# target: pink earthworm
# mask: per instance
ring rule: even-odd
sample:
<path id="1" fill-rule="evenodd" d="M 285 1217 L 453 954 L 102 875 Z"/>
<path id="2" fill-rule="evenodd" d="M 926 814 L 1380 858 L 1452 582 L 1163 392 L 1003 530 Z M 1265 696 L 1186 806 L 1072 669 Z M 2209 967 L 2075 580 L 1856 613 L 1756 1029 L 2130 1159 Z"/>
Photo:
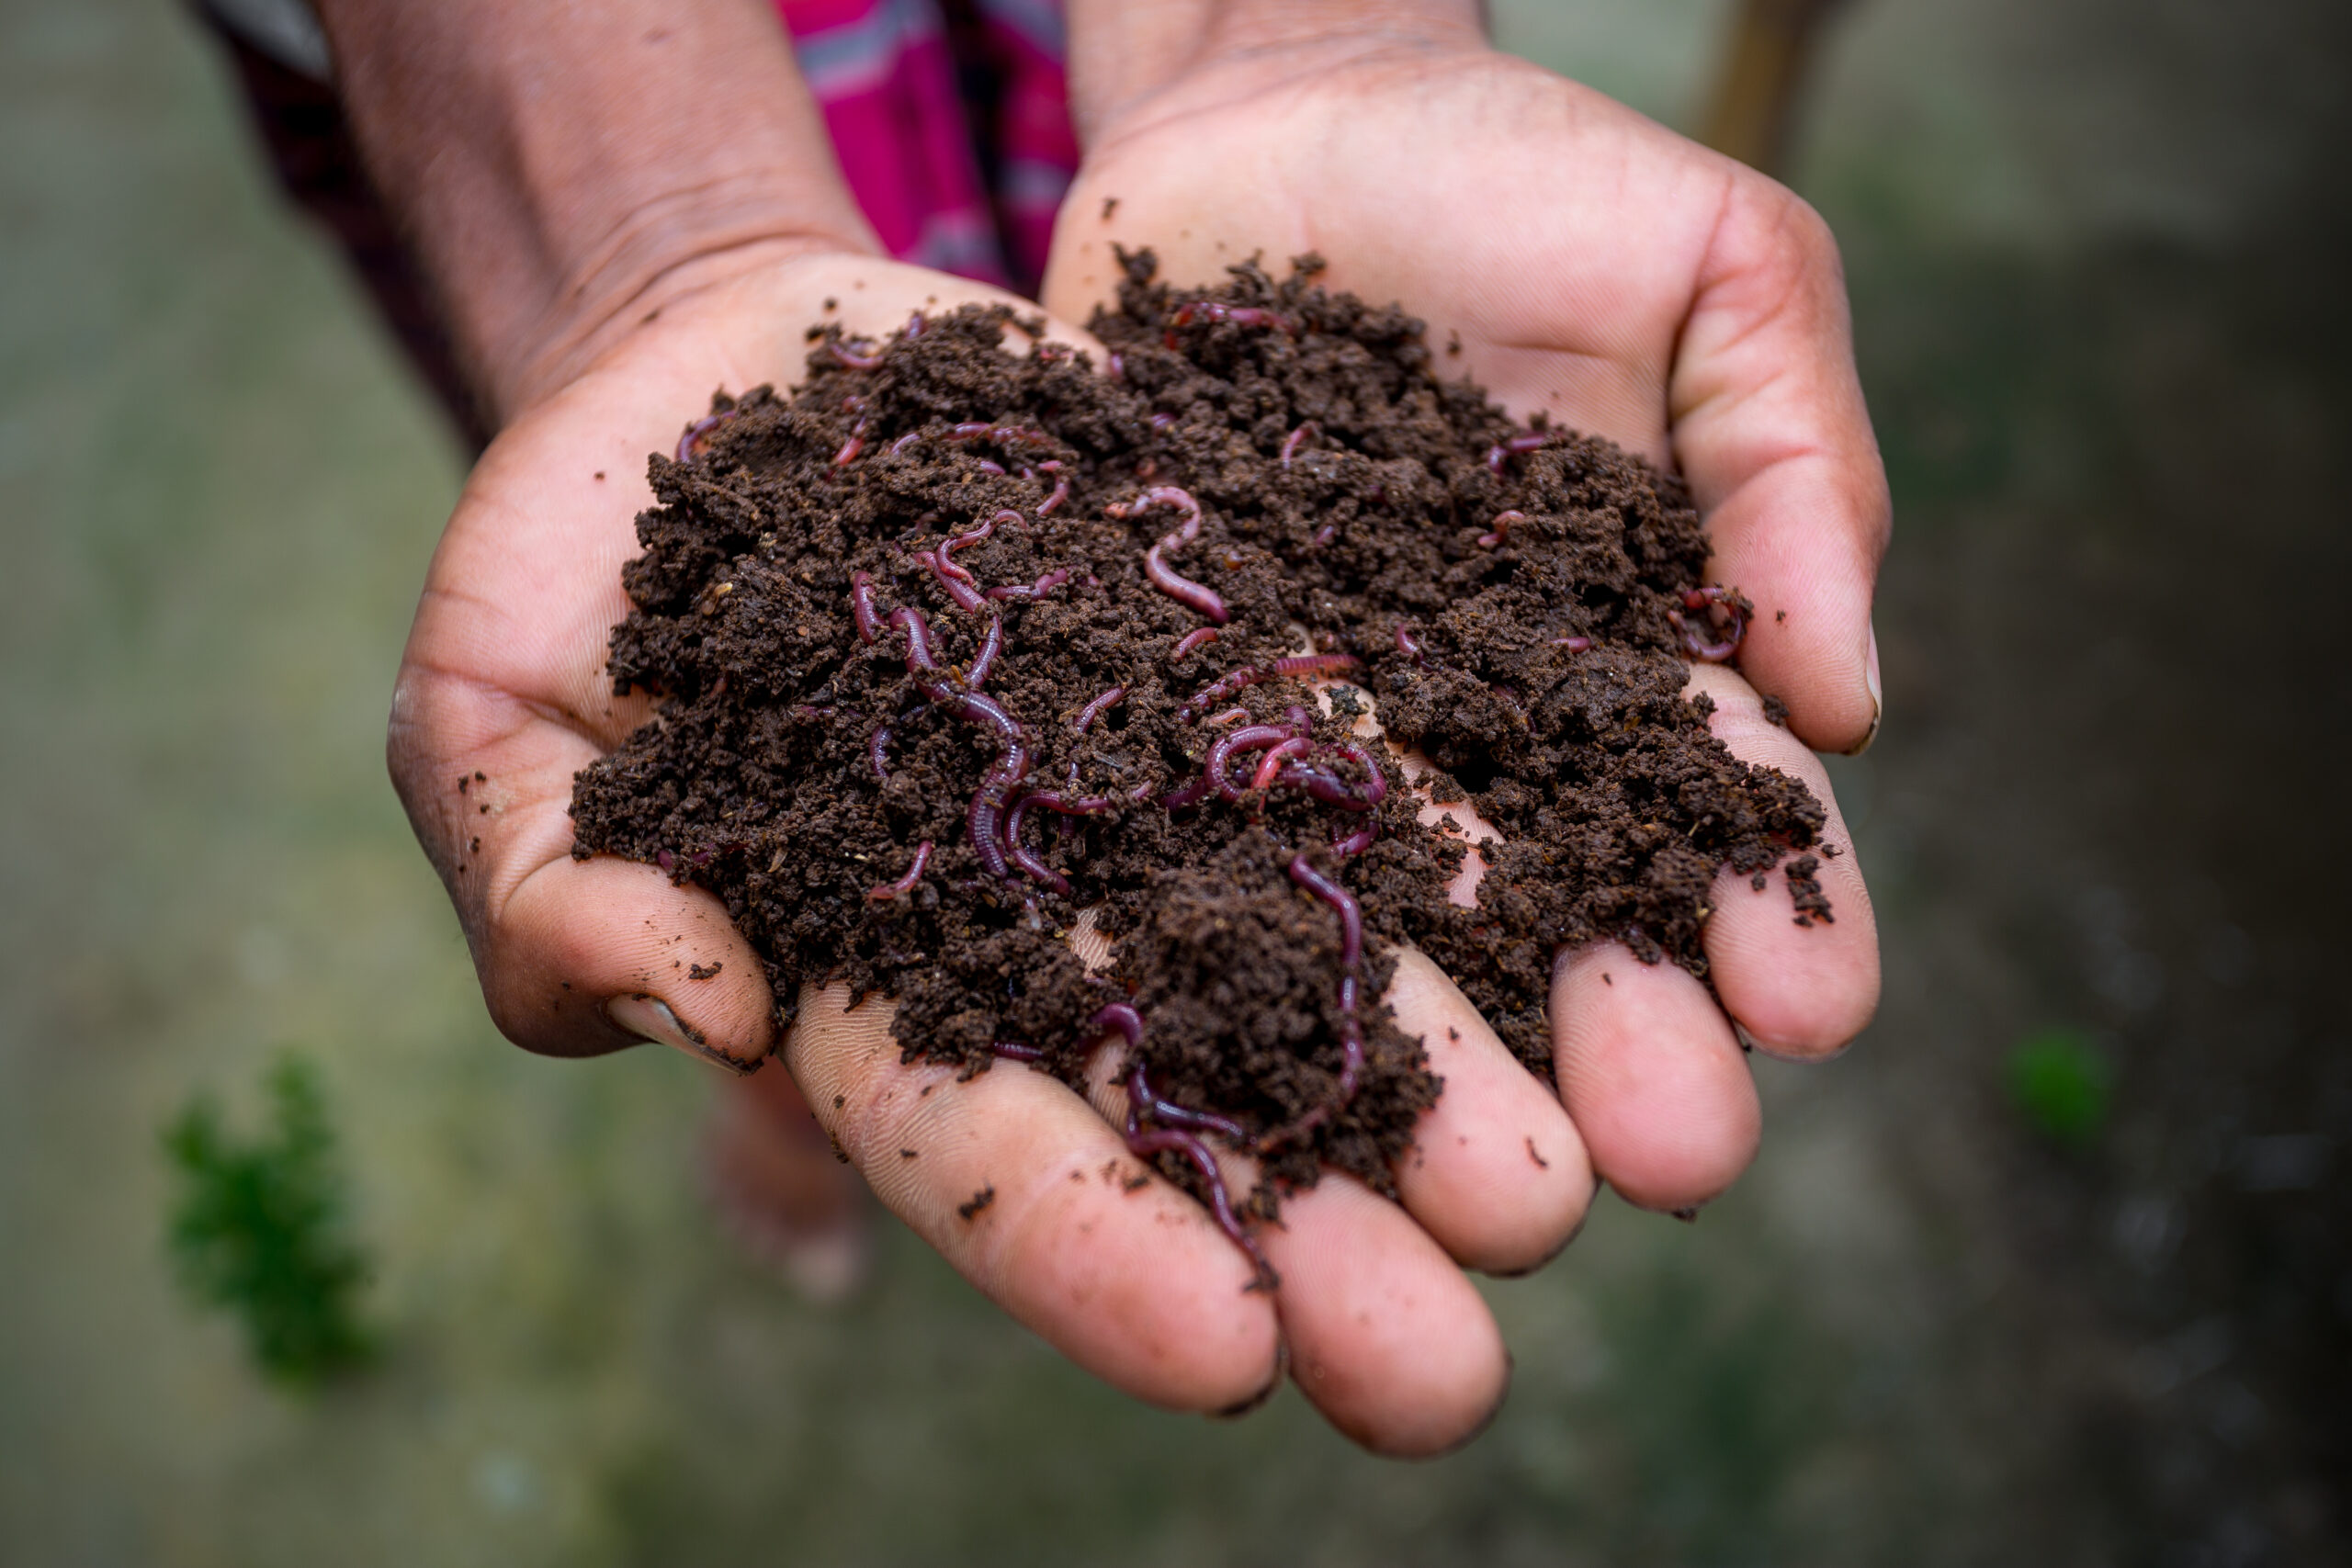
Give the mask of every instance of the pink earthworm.
<path id="1" fill-rule="evenodd" d="M 983 472 L 994 476 L 1003 476 L 1006 472 L 1005 468 L 990 459 L 978 459 L 976 466 Z"/>
<path id="2" fill-rule="evenodd" d="M 1312 750 L 1315 742 L 1304 735 L 1295 735 L 1289 739 L 1269 748 L 1262 755 L 1250 787 L 1252 792 L 1264 792 L 1272 786 L 1290 759 Z"/>
<path id="3" fill-rule="evenodd" d="M 1114 1002 L 1104 1006 L 1092 1017 L 1089 1028 L 1096 1035 L 1115 1031 L 1121 1034 L 1131 1051 L 1139 1046 L 1143 1027 L 1141 1015 L 1131 1003 Z"/>
<path id="4" fill-rule="evenodd" d="M 1547 432 L 1531 432 L 1512 436 L 1487 450 L 1485 460 L 1490 471 L 1499 476 L 1509 457 L 1524 455 L 1542 448 L 1550 438 Z"/>
<path id="5" fill-rule="evenodd" d="M 914 311 L 910 316 L 902 334 L 905 339 L 910 340 L 920 338 L 925 330 L 927 324 L 924 316 L 919 311 Z"/>
<path id="6" fill-rule="evenodd" d="M 960 441 L 972 440 L 988 434 L 993 427 L 990 423 L 983 421 L 960 423 L 952 427 L 948 434 L 948 439 Z"/>
<path id="7" fill-rule="evenodd" d="M 1159 487 L 1148 491 L 1128 508 L 1131 513 L 1148 505 L 1164 504 L 1183 508 L 1187 517 L 1179 529 L 1162 537 L 1144 553 L 1146 575 L 1159 590 L 1221 626 L 1231 618 L 1223 599 L 1214 591 L 1178 573 L 1166 563 L 1161 553 L 1178 545 L 1190 543 L 1199 536 L 1203 509 L 1189 492 L 1175 487 Z"/>
<path id="8" fill-rule="evenodd" d="M 1003 834 L 1008 859 L 1035 880 L 1066 897 L 1071 892 L 1067 879 L 1023 844 L 1019 834 L 1027 811 L 1033 807 L 1069 817 L 1090 815 L 1112 808 L 1114 803 L 1105 797 L 1083 797 L 1073 799 L 1057 791 L 1025 793 L 1013 802 L 1003 822 Z"/>
<path id="9" fill-rule="evenodd" d="M 1132 1063 L 1127 1082 L 1130 1106 L 1159 1123 L 1195 1132 L 1213 1132 L 1238 1145 L 1246 1141 L 1247 1133 L 1239 1124 L 1215 1113 L 1193 1110 L 1163 1098 L 1151 1089 L 1147 1066 L 1138 1058 Z"/>
<path id="10" fill-rule="evenodd" d="M 1315 868 L 1304 854 L 1294 857 L 1287 869 L 1294 883 L 1329 904 L 1340 917 L 1342 976 L 1337 996 L 1341 1022 L 1342 1066 L 1337 1088 L 1342 1104 L 1354 1098 L 1363 1064 L 1363 1043 L 1357 1012 L 1363 939 L 1361 905 L 1341 883 Z"/>
<path id="11" fill-rule="evenodd" d="M 1069 580 L 1071 573 L 1068 569 L 1056 569 L 1042 575 L 1034 584 L 1001 586 L 988 590 L 986 597 L 992 600 L 1031 600 L 1042 597 L 1046 592 Z"/>
<path id="12" fill-rule="evenodd" d="M 877 886 L 869 890 L 866 896 L 870 901 L 882 902 L 910 892 L 922 876 L 933 846 L 931 840 L 925 840 L 919 844 L 914 853 L 912 863 L 902 876 L 892 882 Z"/>
<path id="13" fill-rule="evenodd" d="M 695 421 L 686 427 L 678 444 L 675 456 L 678 462 L 686 463 L 695 455 L 701 441 L 709 432 L 737 417 L 740 410 L 728 410 Z"/>
<path id="14" fill-rule="evenodd" d="M 859 370 L 871 370 L 882 363 L 882 352 L 878 349 L 870 355 L 858 353 L 845 346 L 843 340 L 836 338 L 829 341 L 826 348 L 837 362 L 845 367 Z"/>
<path id="15" fill-rule="evenodd" d="M 1310 541 L 1313 547 L 1319 549 L 1329 545 L 1336 536 L 1337 530 L 1335 525 L 1326 524 L 1317 531 Z"/>
<path id="16" fill-rule="evenodd" d="M 1341 653 L 1283 657 L 1276 660 L 1267 666 L 1272 675 L 1295 678 L 1310 677 L 1334 673 L 1359 666 L 1360 661 L 1354 655 Z"/>
<path id="17" fill-rule="evenodd" d="M 1229 305 L 1221 301 L 1190 301 L 1174 311 L 1164 333 L 1164 345 L 1171 350 L 1178 347 L 1176 333 L 1198 318 L 1213 322 L 1230 322 L 1237 325 L 1271 327 L 1292 336 L 1296 336 L 1295 325 L 1279 313 L 1264 308 Z"/>
<path id="18" fill-rule="evenodd" d="M 1502 512 L 1493 519 L 1490 531 L 1478 536 L 1476 541 L 1482 547 L 1494 548 L 1503 543 L 1507 537 L 1511 524 L 1527 520 L 1525 513 L 1513 509 Z"/>
<path id="19" fill-rule="evenodd" d="M 991 1054 L 997 1057 L 1029 1063 L 1043 1062 L 1048 1055 L 1044 1049 L 1023 1042 L 998 1040 L 991 1042 Z"/>
<path id="20" fill-rule="evenodd" d="M 1748 615 L 1737 599 L 1720 585 L 1689 590 L 1682 594 L 1683 608 L 1694 612 L 1720 605 L 1730 617 L 1727 634 L 1722 641 L 1710 641 L 1696 628 L 1690 625 L 1679 612 L 1668 610 L 1668 618 L 1679 631 L 1686 648 L 1695 659 L 1713 662 L 1726 662 L 1736 650 L 1744 636 Z"/>
<path id="21" fill-rule="evenodd" d="M 1253 1285 L 1269 1292 L 1279 1287 L 1279 1277 L 1236 1214 L 1211 1151 L 1196 1134 L 1173 1128 L 1145 1129 L 1138 1124 L 1125 1134 L 1127 1147 L 1140 1158 L 1163 1151 L 1178 1151 L 1186 1156 L 1202 1177 L 1208 1190 L 1211 1212 L 1221 1230 L 1251 1261 L 1256 1276 Z"/>
<path id="22" fill-rule="evenodd" d="M 842 467 L 854 460 L 864 448 L 867 419 L 862 415 L 854 426 L 848 438 L 835 455 L 832 460 L 832 467 Z"/>
<path id="23" fill-rule="evenodd" d="M 1572 652 L 1580 652 L 1588 649 L 1592 646 L 1593 638 L 1583 636 L 1568 636 L 1550 639 L 1550 646 L 1561 648 Z"/>
<path id="24" fill-rule="evenodd" d="M 1089 730 L 1095 719 L 1125 696 L 1125 687 L 1114 684 L 1084 706 L 1077 716 L 1073 726 L 1074 733 L 1083 735 Z"/>
<path id="25" fill-rule="evenodd" d="M 951 600 L 960 608 L 968 611 L 979 609 L 984 602 L 983 596 L 973 585 L 968 574 L 950 562 L 945 561 L 934 551 L 913 552 L 911 558 L 930 570 Z"/>
<path id="26" fill-rule="evenodd" d="M 897 456 L 903 455 L 907 448 L 920 438 L 921 431 L 910 431 L 898 438 L 888 448 L 890 455 Z"/>
<path id="27" fill-rule="evenodd" d="M 869 738 L 867 750 L 869 761 L 877 778 L 885 781 L 888 778 L 888 748 L 894 735 L 888 725 L 876 728 Z"/>
<path id="28" fill-rule="evenodd" d="M 1303 423 L 1285 436 L 1280 450 L 1280 464 L 1285 469 L 1289 469 L 1302 443 L 1312 436 L 1319 436 L 1319 428 L 1313 420 Z"/>
<path id="29" fill-rule="evenodd" d="M 861 641 L 869 645 L 876 641 L 881 632 L 870 574 L 860 570 L 852 573 L 850 593 L 854 623 Z"/>
<path id="30" fill-rule="evenodd" d="M 1003 638 L 1003 623 L 1001 615 L 991 615 L 980 649 L 967 668 L 965 679 L 967 687 L 975 691 L 985 685 L 1001 652 Z"/>
<path id="31" fill-rule="evenodd" d="M 1427 661 L 1425 652 L 1420 643 L 1410 628 L 1409 623 L 1399 621 L 1395 628 L 1395 642 L 1399 652 L 1411 659 L 1417 666 L 1426 667 Z"/>
<path id="32" fill-rule="evenodd" d="M 1172 811 L 1196 806 L 1205 799 L 1212 787 L 1212 779 L 1204 768 L 1188 783 L 1157 797 L 1155 804 L 1165 809 Z"/>
<path id="33" fill-rule="evenodd" d="M 1170 657 L 1171 663 L 1180 661 L 1197 649 L 1217 639 L 1219 636 L 1218 627 L 1209 626 L 1195 629 L 1178 640 L 1171 650 Z"/>
<path id="34" fill-rule="evenodd" d="M 1054 473 L 1055 480 L 1052 491 L 1035 509 L 1035 515 L 1041 519 L 1052 513 L 1067 500 L 1069 492 L 1069 481 L 1059 460 L 1054 458 L 1039 465 L 1040 471 Z"/>
<path id="35" fill-rule="evenodd" d="M 1227 774 L 1227 765 L 1237 753 L 1265 749 L 1293 739 L 1296 732 L 1287 725 L 1259 724 L 1244 726 L 1227 732 L 1210 746 L 1204 761 L 1204 773 L 1212 787 L 1227 801 L 1239 802 L 1244 792 L 1233 785 Z"/>
<path id="36" fill-rule="evenodd" d="M 1018 527 L 1023 525 L 1026 520 L 1021 513 L 1009 509 L 1001 509 L 972 529 L 949 538 L 939 547 L 942 560 L 948 558 L 954 551 L 978 544 L 989 539 L 1001 523 Z"/>
<path id="37" fill-rule="evenodd" d="M 1368 818 L 1353 832 L 1333 840 L 1334 852 L 1344 858 L 1351 857 L 1367 850 L 1377 838 L 1379 830 L 1379 820 L 1376 816 Z"/>
<path id="38" fill-rule="evenodd" d="M 1219 728 L 1250 717 L 1249 708 L 1242 706 L 1235 706 L 1208 716 L 1204 722 L 1207 727 Z"/>

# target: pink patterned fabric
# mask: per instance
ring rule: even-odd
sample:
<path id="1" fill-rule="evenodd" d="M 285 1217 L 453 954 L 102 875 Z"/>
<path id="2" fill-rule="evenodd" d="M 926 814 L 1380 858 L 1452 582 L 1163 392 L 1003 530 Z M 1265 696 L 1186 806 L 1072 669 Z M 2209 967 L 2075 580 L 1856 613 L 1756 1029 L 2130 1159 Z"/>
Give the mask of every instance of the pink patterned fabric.
<path id="1" fill-rule="evenodd" d="M 775 0 L 804 73 L 821 107 L 848 185 L 891 255 L 969 277 L 1033 291 L 1043 267 L 1055 211 L 1077 165 L 1077 149 L 1067 110 L 1062 19 L 1057 0 Z"/>

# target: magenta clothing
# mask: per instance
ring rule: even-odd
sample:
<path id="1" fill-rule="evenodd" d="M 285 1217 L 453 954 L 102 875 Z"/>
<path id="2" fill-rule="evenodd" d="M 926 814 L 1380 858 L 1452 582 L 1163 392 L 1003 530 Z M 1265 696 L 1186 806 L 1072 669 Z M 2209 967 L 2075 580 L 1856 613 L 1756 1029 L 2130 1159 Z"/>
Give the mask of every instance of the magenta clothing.
<path id="1" fill-rule="evenodd" d="M 1067 110 L 1063 22 L 1057 0 L 775 0 L 802 71 L 823 112 L 847 184 L 889 253 L 899 259 L 1033 292 L 1043 268 L 1055 213 L 1077 165 L 1078 151 Z"/>

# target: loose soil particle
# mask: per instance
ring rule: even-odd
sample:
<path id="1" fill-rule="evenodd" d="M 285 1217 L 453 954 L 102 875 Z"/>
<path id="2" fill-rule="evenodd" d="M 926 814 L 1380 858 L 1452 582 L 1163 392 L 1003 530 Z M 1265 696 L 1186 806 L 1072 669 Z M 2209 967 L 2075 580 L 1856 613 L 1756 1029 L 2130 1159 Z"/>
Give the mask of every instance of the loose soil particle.
<path id="1" fill-rule="evenodd" d="M 1449 972 L 1532 1072 L 1551 1076 L 1547 998 L 1555 950 L 1607 937 L 1705 977 L 1702 934 L 1717 871 L 1761 874 L 1815 843 L 1825 814 L 1800 782 L 1736 760 L 1707 730 L 1708 699 L 1683 700 L 1689 649 L 1735 636 L 1748 606 L 1734 593 L 1700 595 L 1708 546 L 1682 485 L 1598 438 L 1514 423 L 1475 386 L 1437 377 L 1418 320 L 1316 287 L 1311 256 L 1279 284 L 1253 264 L 1216 291 L 1170 289 L 1147 252 L 1127 257 L 1118 307 L 1091 322 L 1112 365 L 1051 344 L 1019 359 L 999 349 L 1013 312 L 975 308 L 922 319 L 878 347 L 817 327 L 804 388 L 718 398 L 673 458 L 657 456 L 610 665 L 616 689 L 656 693 L 659 716 L 575 780 L 576 852 L 647 860 L 718 894 L 762 959 L 786 1020 L 804 979 L 893 996 L 905 1055 L 988 1071 L 1010 1045 L 1077 1085 L 1104 1004 L 1130 1000 L 1146 1021 L 1138 1051 L 1159 1097 L 1239 1123 L 1268 1174 L 1245 1208 L 1263 1219 L 1329 1164 L 1383 1189 L 1442 1085 L 1380 1003 L 1398 942 L 1416 943 Z M 1438 800 L 1466 799 L 1502 833 L 1471 909 L 1443 896 L 1465 852 L 1459 833 L 1421 826 L 1396 761 L 1372 748 L 1389 789 L 1373 812 L 1342 810 L 1283 782 L 1169 810 L 1154 801 L 1201 779 L 1206 748 L 1234 727 L 1309 720 L 1309 762 L 1358 801 L 1377 788 L 1340 747 L 1364 709 L 1439 770 L 1424 782 Z M 1362 907 L 1364 1065 L 1355 1094 L 1341 1097 L 1340 919 L 1289 874 L 1297 856 L 1350 888 Z M 1108 802 L 1085 816 L 1028 810 L 1021 840 L 1069 887 L 989 871 L 975 843 L 974 798 L 986 788 L 1000 808 L 1029 790 Z M 1145 497 L 1178 486 L 1203 509 L 1196 538 L 1162 547 L 1169 569 L 1222 598 L 1221 626 L 1148 579 L 1145 551 L 1179 529 L 1183 506 Z M 1323 713 L 1309 684 L 1280 676 L 1201 696 L 1218 679 L 1306 650 L 1353 657 Z M 960 699 L 993 622 L 1002 640 L 984 689 L 1022 728 L 1030 765 L 1015 785 L 1000 733 Z M 920 611 L 944 673 L 915 677 L 902 626 L 863 636 L 853 612 L 854 573 L 870 579 L 875 612 Z M 1066 940 L 1084 908 L 1117 941 L 1112 969 L 1089 976 Z M 1799 924 L 1832 918 L 1809 853 L 1786 868 Z M 1165 1151 L 1162 1173 L 1206 1196 L 1190 1161 Z M 1370 817 L 1378 837 L 1352 855 L 1334 846 Z M 1263 751 L 1235 757 L 1230 782 L 1249 784 Z"/>

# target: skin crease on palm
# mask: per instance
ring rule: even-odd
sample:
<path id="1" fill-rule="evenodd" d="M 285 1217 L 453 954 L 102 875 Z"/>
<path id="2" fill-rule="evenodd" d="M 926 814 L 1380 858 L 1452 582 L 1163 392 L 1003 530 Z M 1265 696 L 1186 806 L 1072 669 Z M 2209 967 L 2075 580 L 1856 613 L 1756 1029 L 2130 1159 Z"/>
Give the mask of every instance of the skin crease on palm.
<path id="1" fill-rule="evenodd" d="M 1216 76 L 1139 104 L 1098 133 L 1066 212 L 1045 298 L 1062 321 L 1080 319 L 1109 285 L 1108 242 L 1153 243 L 1175 281 L 1213 281 L 1229 258 L 1323 252 L 1331 285 L 1407 302 L 1509 408 L 1605 434 L 1689 476 L 1718 547 L 1715 580 L 1741 586 L 1761 607 L 1741 665 L 1791 704 L 1797 734 L 1765 724 L 1754 691 L 1730 670 L 1694 671 L 1735 753 L 1800 776 L 1827 803 L 1827 779 L 1801 741 L 1851 747 L 1875 728 L 1865 670 L 1869 586 L 1885 528 L 1884 491 L 1850 366 L 1834 255 L 1795 199 L 1567 82 L 1489 57 Z M 1192 1201 L 1158 1180 L 1132 1193 L 1111 1063 L 1089 1100 L 1038 1073 L 1001 1069 L 958 1086 L 948 1069 L 900 1064 L 886 1003 L 811 989 L 780 1052 L 823 1122 L 887 1204 L 1017 1318 L 1114 1386 L 1171 1409 L 1239 1408 L 1288 1371 L 1340 1431 L 1389 1454 L 1440 1452 L 1476 1433 L 1501 1400 L 1509 1362 L 1491 1316 L 1462 1270 L 1524 1271 L 1566 1245 L 1602 1179 L 1644 1207 L 1682 1209 L 1720 1193 L 1754 1154 L 1759 1111 L 1732 1024 L 1697 981 L 1611 945 L 1561 956 L 1553 992 L 1558 1094 L 1519 1067 L 1447 978 L 1408 953 L 1388 999 L 1447 1084 L 1398 1177 L 1401 1208 L 1339 1177 L 1290 1199 L 1264 1245 L 1285 1282 L 1275 1295 L 1246 1291 L 1248 1265 Z M 570 859 L 570 776 L 648 716 L 644 702 L 610 697 L 601 666 L 645 489 L 642 454 L 665 447 L 713 388 L 792 380 L 824 298 L 860 333 L 989 291 L 864 255 L 808 254 L 762 263 L 672 305 L 508 427 L 477 468 L 435 559 L 395 700 L 391 758 L 414 824 L 454 893 L 501 1029 L 532 1049 L 582 1055 L 651 1036 L 745 1064 L 775 1045 L 760 967 L 715 898 L 640 864 Z M 1724 1003 L 1759 1048 L 1797 1058 L 1828 1055 L 1868 1021 L 1878 985 L 1869 901 L 1850 852 L 1824 863 L 1836 924 L 1795 928 L 1782 878 L 1720 880 L 1705 941 Z M 718 979 L 684 983 L 685 964 L 724 965 Z M 1828 841 L 1850 844 L 1832 806 Z"/>

